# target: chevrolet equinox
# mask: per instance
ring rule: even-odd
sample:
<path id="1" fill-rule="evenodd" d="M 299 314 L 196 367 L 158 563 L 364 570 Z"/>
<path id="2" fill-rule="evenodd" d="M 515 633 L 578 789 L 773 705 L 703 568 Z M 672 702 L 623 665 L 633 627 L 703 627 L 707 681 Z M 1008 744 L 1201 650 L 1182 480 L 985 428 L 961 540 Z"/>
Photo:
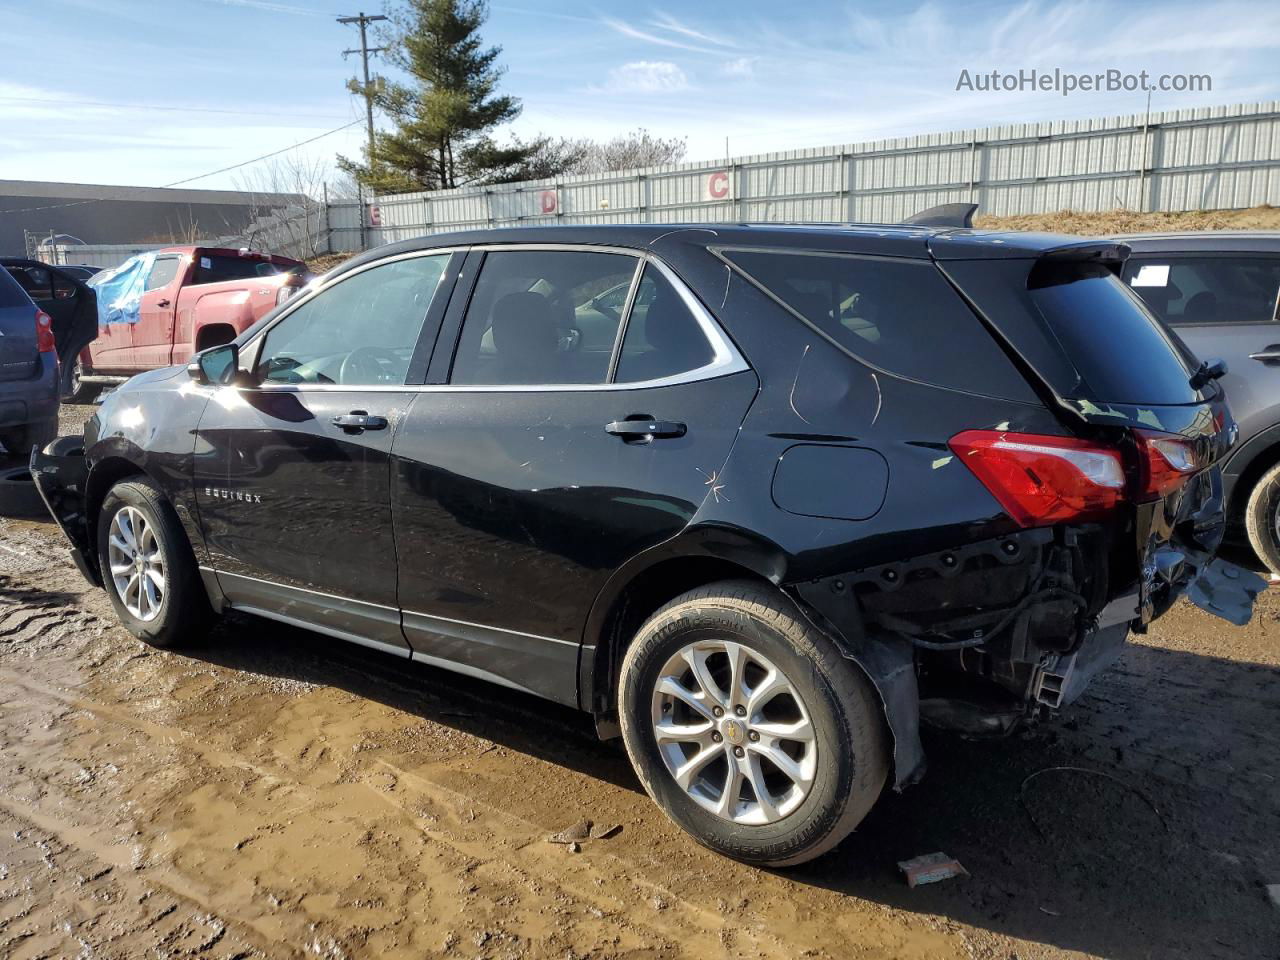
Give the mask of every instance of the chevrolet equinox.
<path id="1" fill-rule="evenodd" d="M 62 438 L 32 456 L 33 475 L 84 576 L 105 588 L 124 626 L 159 647 L 192 640 L 218 611 L 234 610 L 295 624 L 406 659 L 454 670 L 591 712 L 603 737 L 620 735 L 643 786 L 668 816 L 706 846 L 748 863 L 795 865 L 830 850 L 860 822 L 886 784 L 901 789 L 924 774 L 920 721 L 975 734 L 1000 734 L 1060 709 L 1182 593 L 1229 620 L 1247 621 L 1260 580 L 1213 557 L 1224 524 L 1220 467 L 1236 431 L 1217 381 L 1222 365 L 1199 365 L 1117 277 L 1128 251 L 1122 243 L 971 230 L 936 216 L 931 226 L 639 225 L 523 228 L 438 235 L 379 247 L 334 269 L 236 338 L 181 365 L 138 375 L 104 401 L 79 438 Z"/>

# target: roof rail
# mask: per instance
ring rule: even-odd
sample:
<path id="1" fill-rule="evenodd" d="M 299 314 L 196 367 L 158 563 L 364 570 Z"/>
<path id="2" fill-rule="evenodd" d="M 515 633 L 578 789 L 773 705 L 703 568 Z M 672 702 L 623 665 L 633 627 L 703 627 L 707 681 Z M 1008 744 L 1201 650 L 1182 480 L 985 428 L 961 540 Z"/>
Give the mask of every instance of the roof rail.
<path id="1" fill-rule="evenodd" d="M 934 206 L 905 219 L 903 223 L 909 225 L 964 228 L 971 228 L 973 224 L 973 217 L 978 208 L 977 203 L 950 203 Z"/>

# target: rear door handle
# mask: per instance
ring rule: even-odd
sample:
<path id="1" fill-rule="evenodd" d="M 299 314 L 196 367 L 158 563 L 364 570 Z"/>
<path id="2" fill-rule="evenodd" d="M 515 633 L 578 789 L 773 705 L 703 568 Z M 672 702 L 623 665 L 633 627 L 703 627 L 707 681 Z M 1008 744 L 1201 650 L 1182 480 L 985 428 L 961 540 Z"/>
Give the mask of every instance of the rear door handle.
<path id="1" fill-rule="evenodd" d="M 683 436 L 687 431 L 686 425 L 680 422 L 651 419 L 630 419 L 610 422 L 605 428 L 608 433 L 630 440 L 640 440 L 646 438 L 671 438 Z"/>
<path id="2" fill-rule="evenodd" d="M 333 417 L 331 423 L 349 433 L 358 433 L 367 430 L 379 430 L 387 428 L 388 422 L 385 417 L 370 415 L 363 411 L 353 411 L 348 414 Z"/>
<path id="3" fill-rule="evenodd" d="M 1263 362 L 1280 362 L 1280 344 L 1272 344 L 1255 353 L 1250 354 L 1248 358 Z"/>
<path id="4" fill-rule="evenodd" d="M 168 307 L 171 302 L 169 299 L 161 299 L 156 302 L 157 307 Z"/>

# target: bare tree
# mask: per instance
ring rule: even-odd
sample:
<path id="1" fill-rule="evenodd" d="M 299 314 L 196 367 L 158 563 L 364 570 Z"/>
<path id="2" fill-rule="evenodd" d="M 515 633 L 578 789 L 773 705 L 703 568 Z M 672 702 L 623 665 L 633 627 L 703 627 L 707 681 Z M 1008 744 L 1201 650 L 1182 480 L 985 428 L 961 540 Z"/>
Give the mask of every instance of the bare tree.
<path id="1" fill-rule="evenodd" d="M 687 144 L 684 138 L 658 138 L 642 128 L 602 142 L 588 142 L 585 154 L 572 171 L 576 173 L 600 173 L 676 163 L 683 159 L 687 151 Z"/>
<path id="2" fill-rule="evenodd" d="M 307 157 L 296 151 L 269 159 L 250 168 L 236 178 L 238 188 L 251 195 L 250 221 L 240 237 L 251 247 L 304 259 L 327 251 L 326 209 L 323 200 L 330 171 L 329 161 L 322 157 Z"/>
<path id="3" fill-rule="evenodd" d="M 683 138 L 659 138 L 642 128 L 606 141 L 596 141 L 586 138 L 557 138 L 541 135 L 526 143 L 515 138 L 516 144 L 527 151 L 527 156 L 518 164 L 503 170 L 492 178 L 492 182 L 507 182 L 550 178 L 562 174 L 587 174 L 608 172 L 675 163 L 684 157 L 688 146 Z"/>

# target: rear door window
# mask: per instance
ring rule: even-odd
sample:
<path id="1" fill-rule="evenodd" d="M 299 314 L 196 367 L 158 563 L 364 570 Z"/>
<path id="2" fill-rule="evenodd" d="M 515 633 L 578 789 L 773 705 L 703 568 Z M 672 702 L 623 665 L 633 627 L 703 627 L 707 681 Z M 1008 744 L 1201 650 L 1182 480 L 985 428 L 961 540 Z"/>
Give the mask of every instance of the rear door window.
<path id="1" fill-rule="evenodd" d="M 697 320 L 676 289 L 657 268 L 649 265 L 645 269 L 626 328 L 616 375 L 616 383 L 632 383 L 663 379 L 696 370 L 711 363 L 714 358 L 714 352 Z"/>
<path id="2" fill-rule="evenodd" d="M 728 249 L 720 254 L 840 349 L 879 370 L 933 385 L 986 395 L 1025 398 L 1029 389 L 986 328 L 929 261 L 821 253 Z"/>
<path id="3" fill-rule="evenodd" d="M 487 252 L 464 319 L 450 379 L 451 384 L 482 385 L 541 385 L 602 384 L 607 382 L 626 298 L 618 299 L 620 286 L 630 287 L 639 263 L 636 257 L 621 254 L 567 250 L 530 250 Z"/>
<path id="4" fill-rule="evenodd" d="M 1131 258 L 1125 265 L 1124 280 L 1158 317 L 1171 325 L 1195 325 L 1225 323 L 1275 323 L 1280 302 L 1280 258 L 1230 256 Z"/>

